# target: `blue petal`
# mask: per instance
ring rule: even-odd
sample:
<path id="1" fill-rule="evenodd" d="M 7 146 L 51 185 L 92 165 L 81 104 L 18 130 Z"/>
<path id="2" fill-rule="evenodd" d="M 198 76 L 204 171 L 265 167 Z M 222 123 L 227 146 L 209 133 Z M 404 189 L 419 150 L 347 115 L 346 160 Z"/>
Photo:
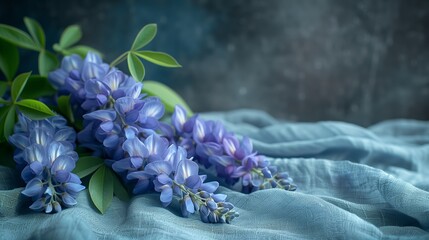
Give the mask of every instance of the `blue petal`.
<path id="1" fill-rule="evenodd" d="M 161 155 L 167 149 L 168 145 L 167 139 L 161 138 L 156 134 L 153 134 L 146 138 L 145 142 L 144 142 L 146 147 L 149 152 L 149 155 Z"/>
<path id="2" fill-rule="evenodd" d="M 27 196 L 31 197 L 36 196 L 41 194 L 43 190 L 43 185 L 41 180 L 37 178 L 35 178 L 30 181 L 30 182 L 27 183 L 26 187 L 21 193 Z"/>
<path id="3" fill-rule="evenodd" d="M 101 94 L 97 94 L 96 96 L 96 100 L 97 100 L 99 106 L 102 106 L 107 103 L 108 99 L 106 95 Z"/>
<path id="4" fill-rule="evenodd" d="M 43 169 L 43 167 L 41 163 L 36 161 L 37 162 L 32 162 L 29 166 L 32 171 L 35 175 L 38 175 L 42 173 Z"/>
<path id="5" fill-rule="evenodd" d="M 72 183 L 65 183 L 64 185 L 68 192 L 69 191 L 70 191 L 74 193 L 77 193 L 85 189 L 85 187 L 80 184 Z"/>
<path id="6" fill-rule="evenodd" d="M 215 155 L 210 157 L 209 156 L 209 161 L 211 164 L 224 166 L 225 167 L 232 165 L 235 165 L 235 159 L 229 156 L 219 156 Z"/>
<path id="7" fill-rule="evenodd" d="M 19 133 L 18 133 L 9 137 L 9 142 L 17 148 L 21 149 L 22 150 L 26 148 L 29 144 L 29 140 L 28 137 L 23 134 Z"/>
<path id="8" fill-rule="evenodd" d="M 138 168 L 142 167 L 143 163 L 143 159 L 140 157 L 131 157 L 130 160 L 133 168 L 136 169 L 140 169 Z"/>
<path id="9" fill-rule="evenodd" d="M 67 127 L 65 128 L 57 130 L 54 136 L 54 140 L 59 141 L 65 141 L 74 142 L 76 137 L 76 133 L 74 129 L 72 128 Z"/>
<path id="10" fill-rule="evenodd" d="M 120 173 L 126 171 L 135 169 L 131 166 L 131 162 L 129 158 L 125 158 L 127 159 L 124 159 L 117 161 L 112 164 L 112 167 L 114 171 Z"/>
<path id="11" fill-rule="evenodd" d="M 213 131 L 212 133 L 218 143 L 222 143 L 223 138 L 225 134 L 225 130 L 221 122 L 216 122 L 214 126 Z"/>
<path id="12" fill-rule="evenodd" d="M 55 172 L 55 180 L 60 183 L 64 183 L 69 181 L 70 177 L 70 172 L 68 171 L 63 170 L 59 170 Z"/>
<path id="13" fill-rule="evenodd" d="M 89 63 L 85 63 L 82 70 L 82 79 L 85 81 L 87 81 L 91 79 L 98 79 L 104 76 L 106 73 L 105 69 L 100 65 L 98 64 L 91 63 L 87 62 Z"/>
<path id="14" fill-rule="evenodd" d="M 83 115 L 84 120 L 85 119 L 90 119 L 88 120 L 94 119 L 102 121 L 114 121 L 116 118 L 116 112 L 113 110 L 99 110 Z"/>
<path id="15" fill-rule="evenodd" d="M 53 207 L 51 203 L 49 203 L 46 205 L 45 212 L 46 213 L 51 213 L 53 209 Z"/>
<path id="16" fill-rule="evenodd" d="M 65 80 L 68 76 L 69 75 L 68 72 L 67 72 L 62 69 L 58 69 L 54 71 L 49 73 L 48 75 L 48 79 L 51 84 L 57 89 L 61 89 L 64 87 L 65 81 Z"/>
<path id="17" fill-rule="evenodd" d="M 51 127 L 51 129 L 43 127 L 36 127 L 33 129 L 31 129 L 30 135 L 29 140 L 30 138 L 30 143 L 34 143 L 46 146 L 52 141 L 51 132 L 52 134 L 53 130 Z"/>
<path id="18" fill-rule="evenodd" d="M 128 126 L 124 128 L 125 136 L 128 140 L 129 139 L 136 137 L 136 134 L 137 136 L 139 132 L 138 129 L 132 126 Z"/>
<path id="19" fill-rule="evenodd" d="M 124 142 L 122 146 L 123 150 L 127 152 L 128 153 L 130 157 L 143 157 L 141 158 L 147 157 L 149 153 L 144 143 L 140 141 L 140 139 L 136 137 L 134 138 L 128 139 Z"/>
<path id="20" fill-rule="evenodd" d="M 246 136 L 244 137 L 243 137 L 240 148 L 244 150 L 245 154 L 247 155 L 251 154 L 252 150 L 253 152 L 253 148 L 252 141 Z"/>
<path id="21" fill-rule="evenodd" d="M 211 193 L 214 193 L 217 189 L 219 187 L 219 183 L 216 181 L 211 181 L 213 182 L 208 182 L 201 185 L 201 189 L 204 191 Z"/>
<path id="22" fill-rule="evenodd" d="M 71 144 L 70 145 L 66 145 L 59 142 L 54 141 L 49 145 L 48 150 L 48 157 L 49 165 L 51 166 L 55 160 L 57 158 L 62 155 L 64 155 L 70 152 L 71 151 L 73 151 L 73 148 Z"/>
<path id="23" fill-rule="evenodd" d="M 130 173 L 127 175 L 127 179 L 130 180 L 136 179 L 143 180 L 147 180 L 151 178 L 152 176 L 152 175 L 145 173 L 147 172 L 141 171 L 138 171 Z"/>
<path id="24" fill-rule="evenodd" d="M 153 175 L 158 175 L 163 174 L 163 173 L 168 175 L 172 172 L 172 168 L 169 162 L 163 161 L 155 161 L 146 165 L 145 170 L 146 173 Z"/>
<path id="25" fill-rule="evenodd" d="M 98 64 L 102 63 L 102 61 L 101 57 L 97 54 L 93 52 L 88 52 L 85 58 L 84 62 L 87 63 L 98 63 Z"/>
<path id="26" fill-rule="evenodd" d="M 161 174 L 159 175 L 158 175 L 156 179 L 157 179 L 159 183 L 163 185 L 167 185 L 171 186 L 172 184 L 172 179 L 166 174 Z"/>
<path id="27" fill-rule="evenodd" d="M 201 185 L 201 180 L 199 176 L 197 175 L 192 175 L 187 178 L 186 179 L 184 185 L 191 189 L 198 189 Z"/>
<path id="28" fill-rule="evenodd" d="M 140 111 L 140 114 L 146 117 L 152 117 L 156 119 L 160 119 L 163 116 L 164 112 L 164 106 L 161 102 L 155 101 L 148 101 L 150 102 L 146 102 L 143 107 Z"/>
<path id="29" fill-rule="evenodd" d="M 209 157 L 218 155 L 222 154 L 222 147 L 221 145 L 214 142 L 206 142 L 208 143 L 203 143 L 197 144 L 196 150 L 196 154 L 201 157 L 205 158 L 209 158 Z"/>
<path id="30" fill-rule="evenodd" d="M 41 163 L 41 164 L 45 166 L 47 163 L 47 159 L 45 159 L 45 151 L 44 147 L 38 144 L 33 144 L 25 149 L 25 158 L 26 160 L 29 164 L 36 161 Z"/>
<path id="31" fill-rule="evenodd" d="M 188 196 L 186 196 L 184 200 L 186 207 L 187 212 L 192 213 L 196 212 L 195 211 L 195 208 L 193 203 L 190 197 Z"/>
<path id="32" fill-rule="evenodd" d="M 111 135 L 106 138 L 105 138 L 103 142 L 103 146 L 107 147 L 108 148 L 116 148 L 114 147 L 118 146 L 119 142 L 119 136 L 117 135 Z"/>
<path id="33" fill-rule="evenodd" d="M 69 172 L 71 172 L 75 167 L 75 161 L 69 156 L 59 156 L 54 162 L 51 169 L 51 172 L 54 173 L 57 171 L 62 170 Z"/>
<path id="34" fill-rule="evenodd" d="M 77 202 L 71 195 L 67 193 L 63 193 L 62 196 L 63 203 L 67 206 L 72 206 L 77 204 Z"/>
<path id="35" fill-rule="evenodd" d="M 183 126 L 185 123 L 187 119 L 186 114 L 187 114 L 185 109 L 181 106 L 180 105 L 176 105 L 174 109 L 174 110 L 173 114 L 171 118 L 172 120 L 172 124 L 173 124 L 175 128 L 179 133 L 183 131 Z"/>
<path id="36" fill-rule="evenodd" d="M 227 154 L 232 157 L 234 157 L 234 155 L 239 145 L 238 140 L 233 136 L 228 136 L 223 139 L 223 143 L 224 149 Z"/>
<path id="37" fill-rule="evenodd" d="M 75 54 L 72 55 L 64 57 L 61 63 L 61 69 L 66 70 L 64 71 L 69 72 L 75 69 L 80 69 L 82 65 L 83 59 L 82 61 L 81 57 Z"/>
<path id="38" fill-rule="evenodd" d="M 136 99 L 140 96 L 142 87 L 143 85 L 140 83 L 136 83 L 135 85 L 130 88 L 127 89 L 126 94 L 127 96 L 132 98 L 135 99 Z"/>
<path id="39" fill-rule="evenodd" d="M 213 194 L 212 197 L 216 202 L 224 202 L 226 200 L 227 196 L 228 195 L 222 194 Z"/>
<path id="40" fill-rule="evenodd" d="M 204 139 L 208 131 L 207 127 L 204 121 L 196 118 L 195 123 L 193 130 L 193 136 L 195 141 L 199 143 L 204 141 Z"/>
<path id="41" fill-rule="evenodd" d="M 168 187 L 163 189 L 160 195 L 160 201 L 161 201 L 163 206 L 165 207 L 169 205 L 170 204 L 172 200 L 173 194 L 172 188 Z"/>
<path id="42" fill-rule="evenodd" d="M 127 124 L 131 124 L 136 122 L 138 120 L 139 116 L 139 111 L 137 110 L 132 110 L 128 112 L 125 116 L 125 121 Z"/>
<path id="43" fill-rule="evenodd" d="M 198 175 L 198 169 L 199 169 L 198 165 L 194 162 L 190 160 L 183 160 L 178 164 L 178 168 L 176 169 L 175 180 L 180 184 L 184 184 L 186 179 L 191 176 L 194 175 Z"/>
<path id="44" fill-rule="evenodd" d="M 111 121 L 106 121 L 102 123 L 101 122 L 100 127 L 101 129 L 106 132 L 110 132 L 112 131 L 114 127 L 114 123 Z"/>
<path id="45" fill-rule="evenodd" d="M 44 198 L 40 198 L 37 200 L 31 205 L 30 206 L 29 208 L 33 210 L 38 211 L 45 207 L 45 200 Z"/>
<path id="46" fill-rule="evenodd" d="M 126 115 L 124 114 L 134 109 L 135 100 L 133 98 L 129 97 L 124 97 L 117 99 L 115 103 L 115 109 L 122 115 Z"/>
<path id="47" fill-rule="evenodd" d="M 34 178 L 35 176 L 34 172 L 32 171 L 29 165 L 28 165 L 26 166 L 25 166 L 21 173 L 21 178 L 26 182 L 28 182 Z"/>

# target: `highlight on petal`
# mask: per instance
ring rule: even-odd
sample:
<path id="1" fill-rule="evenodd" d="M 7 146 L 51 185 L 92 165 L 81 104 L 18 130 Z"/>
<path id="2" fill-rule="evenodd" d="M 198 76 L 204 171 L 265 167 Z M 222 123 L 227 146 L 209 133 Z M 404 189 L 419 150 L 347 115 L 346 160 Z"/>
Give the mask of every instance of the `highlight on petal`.
<path id="1" fill-rule="evenodd" d="M 150 154 L 149 153 L 145 145 L 139 138 L 135 137 L 136 138 L 127 139 L 122 145 L 123 150 L 127 152 L 128 153 L 130 157 L 141 157 L 143 158 L 148 156 Z"/>
<path id="2" fill-rule="evenodd" d="M 176 169 L 175 180 L 176 181 L 180 184 L 184 184 L 187 178 L 193 175 L 198 175 L 198 169 L 199 169 L 198 165 L 194 161 L 188 160 L 183 160 L 178 164 L 178 168 Z"/>
<path id="3" fill-rule="evenodd" d="M 75 167 L 75 162 L 70 156 L 66 156 L 65 155 L 58 157 L 54 162 L 51 169 L 51 172 L 54 173 L 57 171 L 62 170 L 69 172 L 71 172 Z"/>
<path id="4" fill-rule="evenodd" d="M 224 149 L 225 151 L 228 155 L 233 157 L 236 151 L 239 146 L 238 140 L 233 136 L 228 136 L 223 139 L 223 143 Z"/>
<path id="5" fill-rule="evenodd" d="M 46 165 L 47 161 L 46 157 L 45 156 L 45 150 L 43 146 L 38 144 L 33 144 L 25 149 L 25 158 L 28 163 L 31 163 L 36 161 L 41 163 L 42 165 Z"/>
<path id="6" fill-rule="evenodd" d="M 156 134 L 151 134 L 149 137 L 148 136 L 144 142 L 144 143 L 146 147 L 149 152 L 149 155 L 152 156 L 159 155 L 157 156 L 161 157 L 161 154 L 165 152 L 168 146 L 168 143 L 166 139 L 160 137 Z"/>
<path id="7" fill-rule="evenodd" d="M 83 115 L 84 120 L 85 119 L 92 120 L 109 121 L 114 121 L 116 118 L 116 112 L 113 110 L 99 110 Z"/>
<path id="8" fill-rule="evenodd" d="M 164 106 L 161 102 L 157 101 L 148 101 L 147 103 L 146 101 L 143 107 L 140 111 L 140 114 L 146 117 L 152 117 L 156 119 L 159 119 L 163 116 L 164 112 Z"/>
<path id="9" fill-rule="evenodd" d="M 171 120 L 172 118 L 172 123 L 178 132 L 182 132 L 183 130 L 183 126 L 185 123 L 187 119 L 187 115 L 186 111 L 182 106 L 178 105 L 176 105 L 174 109 L 173 116 L 172 114 Z"/>
<path id="10" fill-rule="evenodd" d="M 193 136 L 195 141 L 199 143 L 199 142 L 203 142 L 205 137 L 208 132 L 207 126 L 206 126 L 205 122 L 199 119 L 197 119 L 196 118 L 195 123 L 193 130 Z"/>

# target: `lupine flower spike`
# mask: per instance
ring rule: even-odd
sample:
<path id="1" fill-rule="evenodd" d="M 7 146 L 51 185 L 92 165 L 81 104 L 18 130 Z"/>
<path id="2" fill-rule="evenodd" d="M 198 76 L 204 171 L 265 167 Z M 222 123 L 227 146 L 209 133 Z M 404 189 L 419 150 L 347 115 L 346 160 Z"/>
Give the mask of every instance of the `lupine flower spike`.
<path id="1" fill-rule="evenodd" d="M 10 143 L 16 147 L 15 158 L 18 167 L 22 170 L 21 176 L 26 183 L 26 187 L 21 193 L 27 196 L 32 197 L 34 201 L 30 208 L 37 211 L 44 211 L 49 214 L 54 211 L 59 212 L 65 207 L 75 206 L 78 193 L 84 189 L 78 176 L 70 172 L 75 168 L 75 166 L 78 156 L 74 149 L 74 144 L 76 135 L 73 129 L 66 126 L 66 120 L 58 116 L 52 117 L 48 119 L 35 121 L 19 115 L 19 121 L 15 128 L 15 133 L 9 139 Z"/>

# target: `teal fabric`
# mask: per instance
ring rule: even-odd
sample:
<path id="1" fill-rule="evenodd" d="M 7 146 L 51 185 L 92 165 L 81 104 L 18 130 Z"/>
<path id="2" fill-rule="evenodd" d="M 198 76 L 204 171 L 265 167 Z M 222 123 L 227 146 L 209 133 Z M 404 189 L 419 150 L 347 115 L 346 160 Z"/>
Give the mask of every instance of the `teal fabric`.
<path id="1" fill-rule="evenodd" d="M 106 214 L 102 215 L 94 211 L 86 191 L 80 194 L 77 206 L 52 215 L 34 213 L 28 210 L 29 200 L 20 195 L 18 176 L 14 170 L 0 167 L 0 239 L 190 239 L 429 239 L 429 123 L 415 120 L 396 120 L 388 121 L 366 128 L 341 122 L 298 123 L 278 121 L 263 112 L 247 110 L 202 114 L 204 118 L 223 121 L 228 129 L 240 135 L 246 135 L 252 138 L 257 151 L 268 156 L 274 165 L 290 173 L 298 187 L 297 192 L 288 192 L 275 189 L 260 191 L 247 195 L 222 187 L 218 191 L 226 193 L 241 215 L 231 224 L 203 224 L 196 215 L 188 219 L 182 218 L 177 205 L 162 209 L 157 194 L 149 194 L 132 198 L 131 202 L 123 202 L 115 198 Z"/>

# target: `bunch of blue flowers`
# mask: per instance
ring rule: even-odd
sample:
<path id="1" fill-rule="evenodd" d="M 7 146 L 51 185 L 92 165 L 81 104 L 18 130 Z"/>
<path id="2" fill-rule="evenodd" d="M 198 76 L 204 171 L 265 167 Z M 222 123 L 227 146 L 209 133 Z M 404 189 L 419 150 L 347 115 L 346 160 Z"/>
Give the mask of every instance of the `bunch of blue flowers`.
<path id="1" fill-rule="evenodd" d="M 265 157 L 254 152 L 252 143 L 248 137 L 243 137 L 241 141 L 232 132 L 227 132 L 221 123 L 209 120 L 204 120 L 196 115 L 188 119 L 186 110 L 180 106 L 176 106 L 172 118 L 172 124 L 174 127 L 174 135 L 169 137 L 178 145 L 183 147 L 187 150 L 189 158 L 194 156 L 195 160 L 207 168 L 214 166 L 218 177 L 223 178 L 227 184 L 233 185 L 241 179 L 242 192 L 249 193 L 260 189 L 273 188 L 279 188 L 291 191 L 296 190 L 296 186 L 292 184 L 292 180 L 286 172 L 277 173 L 276 166 L 270 166 L 269 162 Z"/>
<path id="2" fill-rule="evenodd" d="M 15 133 L 9 139 L 10 143 L 16 147 L 15 158 L 18 168 L 22 170 L 21 175 L 26 184 L 26 188 L 21 193 L 33 198 L 34 202 L 30 207 L 31 209 L 48 213 L 53 211 L 60 212 L 63 206 L 68 207 L 75 205 L 77 194 L 85 188 L 81 183 L 80 178 L 71 172 L 75 167 L 78 156 L 74 150 L 74 146 L 76 135 L 75 131 L 70 127 L 66 126 L 66 120 L 59 116 L 52 117 L 44 120 L 31 120 L 23 115 L 19 115 L 19 121 L 15 128 Z"/>
<path id="3" fill-rule="evenodd" d="M 157 24 L 149 24 L 143 27 L 136 36 L 130 49 L 123 53 L 109 64 L 104 63 L 99 55 L 94 53 L 92 48 L 82 45 L 75 45 L 81 37 L 81 29 L 75 25 L 67 27 L 53 48 L 57 55 L 47 49 L 43 28 L 33 19 L 25 17 L 24 21 L 29 33 L 0 23 L 0 30 L 6 34 L 0 35 L 0 45 L 7 50 L 0 53 L 3 59 L 11 59 L 11 64 L 3 64 L 1 70 L 8 83 L 0 81 L 0 141 L 7 140 L 16 147 L 14 159 L 27 186 L 21 193 L 35 200 L 29 208 L 47 213 L 61 211 L 62 207 L 75 206 L 78 192 L 83 190 L 80 179 L 90 175 L 88 191 L 94 205 L 102 214 L 107 209 L 114 195 L 123 200 L 128 198 L 128 192 L 120 181 L 136 194 L 142 194 L 149 191 L 159 192 L 162 205 L 167 207 L 174 199 L 178 199 L 183 217 L 198 212 L 202 221 L 212 223 L 230 223 L 238 214 L 231 203 L 226 201 L 226 195 L 215 193 L 219 186 L 217 181 L 206 182 L 207 176 L 199 173 L 200 167 L 213 170 L 225 184 L 240 186 L 243 192 L 247 193 L 266 188 L 296 189 L 287 173 L 278 173 L 265 157 L 256 153 L 249 138 L 240 138 L 225 129 L 221 122 L 207 121 L 192 113 L 183 100 L 172 90 L 159 82 L 147 81 L 143 83 L 145 68 L 141 59 L 164 67 L 174 68 L 182 66 L 172 57 L 166 53 L 142 49 L 153 40 L 157 32 Z M 19 56 L 18 47 L 39 52 L 38 76 L 29 72 L 16 75 Z M 126 60 L 131 77 L 114 67 Z M 67 120 L 53 112 L 51 108 L 63 114 L 74 128 L 67 126 Z M 59 69 L 58 55 L 64 55 Z M 171 113 L 171 122 L 167 123 L 170 116 L 165 116 L 165 112 Z M 80 156 L 74 151 L 77 143 Z M 36 86 L 39 91 L 31 91 Z M 15 126 L 17 113 L 19 120 Z"/>
<path id="4" fill-rule="evenodd" d="M 133 194 L 140 194 L 150 190 L 161 192 L 160 200 L 166 207 L 172 200 L 174 194 L 182 204 L 182 211 L 184 217 L 199 210 L 202 221 L 207 222 L 229 222 L 239 215 L 233 209 L 233 204 L 225 202 L 226 196 L 221 194 L 213 194 L 219 185 L 217 182 L 203 183 L 206 177 L 198 174 L 198 165 L 187 157 L 186 151 L 169 142 L 164 136 L 169 134 L 171 127 L 160 121 L 164 114 L 164 106 L 158 97 L 147 97 L 141 93 L 142 85 L 115 68 L 108 70 L 104 68 L 105 64 L 97 60 L 99 58 L 90 53 L 83 61 L 77 56 L 65 57 L 62 63 L 62 68 L 52 73 L 49 77 L 56 87 L 74 96 L 73 102 L 77 104 L 76 108 L 83 112 L 84 128 L 78 135 L 78 139 L 81 146 L 91 149 L 94 153 L 105 159 L 105 163 L 117 173 L 123 177 L 124 181 L 131 184 L 135 183 Z M 70 88 L 69 81 L 74 81 L 72 85 L 77 88 Z"/>

